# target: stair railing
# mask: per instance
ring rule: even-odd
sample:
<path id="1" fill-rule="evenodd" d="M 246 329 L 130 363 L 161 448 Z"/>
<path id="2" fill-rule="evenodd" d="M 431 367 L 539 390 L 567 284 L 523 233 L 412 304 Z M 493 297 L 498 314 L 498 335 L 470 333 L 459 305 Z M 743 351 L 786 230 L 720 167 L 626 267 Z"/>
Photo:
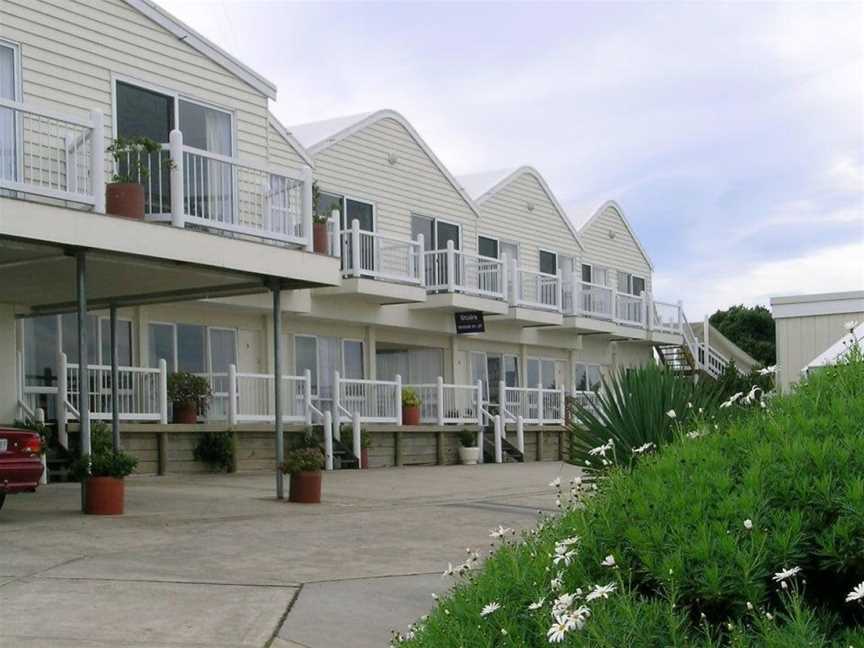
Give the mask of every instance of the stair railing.
<path id="1" fill-rule="evenodd" d="M 506 406 L 506 400 L 504 396 L 506 392 L 506 386 L 505 381 L 499 381 L 499 397 L 500 405 L 499 410 L 503 418 L 502 433 L 506 439 L 506 425 L 508 420 L 514 421 L 516 428 L 516 445 L 519 452 L 524 454 L 524 419 L 522 415 L 514 415 Z"/>

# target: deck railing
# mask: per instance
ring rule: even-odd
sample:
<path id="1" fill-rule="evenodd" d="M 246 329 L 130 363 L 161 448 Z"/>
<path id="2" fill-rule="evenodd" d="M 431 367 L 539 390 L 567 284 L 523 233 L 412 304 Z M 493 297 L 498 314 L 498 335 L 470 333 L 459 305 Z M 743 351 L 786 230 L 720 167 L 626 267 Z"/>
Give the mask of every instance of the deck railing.
<path id="1" fill-rule="evenodd" d="M 502 384 L 499 388 L 499 406 L 514 418 L 521 417 L 525 423 L 543 425 L 548 424 L 563 425 L 565 418 L 565 393 L 563 388 L 549 389 L 539 385 L 535 388 L 525 387 L 508 387 Z"/>
<path id="2" fill-rule="evenodd" d="M 511 278 L 512 292 L 510 296 L 510 303 L 515 306 L 525 306 L 538 309 L 560 311 L 562 304 L 562 282 L 560 274 L 549 274 L 522 269 L 515 259 L 510 261 L 511 266 L 508 274 Z"/>
<path id="3" fill-rule="evenodd" d="M 0 99 L 0 189 L 36 195 L 90 206 L 99 211 L 104 211 L 104 195 L 105 150 L 102 112 L 94 111 L 84 118 L 62 113 L 33 104 Z"/>
<path id="4" fill-rule="evenodd" d="M 651 329 L 669 333 L 681 333 L 682 329 L 682 303 L 674 304 L 654 301 L 652 310 L 653 316 L 653 320 L 651 324 Z"/>
<path id="5" fill-rule="evenodd" d="M 249 373 L 237 372 L 236 366 L 230 365 L 228 375 L 228 421 L 232 424 L 247 422 L 275 422 L 275 395 L 273 374 Z M 312 397 L 310 372 L 306 371 L 305 376 L 281 375 L 281 396 L 282 420 L 287 423 L 312 423 L 312 412 L 311 401 Z"/>
<path id="6" fill-rule="evenodd" d="M 401 378 L 397 375 L 395 381 L 386 381 L 342 378 L 337 370 L 334 374 L 334 391 L 333 418 L 337 425 L 346 420 L 350 420 L 357 414 L 361 423 L 382 423 L 401 424 L 402 420 Z"/>
<path id="7" fill-rule="evenodd" d="M 417 241 L 404 240 L 359 229 L 359 221 L 353 220 L 351 229 L 341 231 L 339 237 L 343 270 L 345 276 L 364 277 L 389 281 L 421 285 L 424 277 L 423 265 L 424 259 L 422 234 Z"/>
<path id="8" fill-rule="evenodd" d="M 615 320 L 620 323 L 640 327 L 644 327 L 646 321 L 645 317 L 646 307 L 646 299 L 647 295 L 638 296 L 617 292 L 615 294 Z"/>
<path id="9" fill-rule="evenodd" d="M 404 385 L 416 392 L 420 400 L 421 424 L 445 425 L 452 424 L 482 424 L 481 410 L 482 402 L 482 381 L 474 385 L 444 384 L 442 376 L 434 383 Z"/>
<path id="10" fill-rule="evenodd" d="M 452 241 L 448 241 L 446 249 L 425 251 L 424 255 L 425 259 L 425 283 L 428 290 L 435 292 L 461 293 L 497 299 L 505 299 L 506 278 L 503 264 L 500 260 L 466 253 L 454 248 Z"/>

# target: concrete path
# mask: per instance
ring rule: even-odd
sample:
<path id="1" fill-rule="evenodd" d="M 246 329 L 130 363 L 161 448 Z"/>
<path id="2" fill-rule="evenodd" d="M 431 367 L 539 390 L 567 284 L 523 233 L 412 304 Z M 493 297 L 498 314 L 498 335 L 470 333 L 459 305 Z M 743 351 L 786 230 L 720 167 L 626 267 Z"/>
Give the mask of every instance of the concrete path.
<path id="1" fill-rule="evenodd" d="M 433 606 L 432 592 L 442 593 L 451 584 L 439 575 L 448 562 L 463 561 L 466 547 L 488 548 L 488 531 L 499 524 L 520 529 L 534 524 L 538 509 L 552 510 L 553 502 L 547 483 L 560 473 L 564 480 L 579 469 L 557 463 L 518 464 L 341 471 L 325 475 L 324 502 L 319 506 L 290 504 L 273 499 L 273 477 L 259 474 L 141 478 L 127 480 L 127 516 L 101 519 L 78 514 L 80 495 L 76 484 L 49 485 L 35 494 L 9 497 L 0 515 L 0 647 L 214 646 L 255 647 L 359 648 L 387 646 L 392 629 L 401 630 Z"/>

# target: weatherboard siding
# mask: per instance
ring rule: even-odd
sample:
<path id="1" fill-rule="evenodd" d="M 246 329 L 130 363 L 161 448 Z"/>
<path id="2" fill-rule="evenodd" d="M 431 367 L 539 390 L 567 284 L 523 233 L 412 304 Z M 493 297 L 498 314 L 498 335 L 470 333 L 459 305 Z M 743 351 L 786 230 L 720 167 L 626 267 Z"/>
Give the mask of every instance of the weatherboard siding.
<path id="1" fill-rule="evenodd" d="M 106 138 L 113 137 L 112 79 L 117 77 L 162 89 L 227 110 L 233 114 L 235 149 L 238 156 L 259 161 L 268 158 L 268 99 L 241 79 L 188 45 L 124 2 L 117 0 L 106 0 L 97 3 L 74 0 L 1 0 L 0 5 L 0 37 L 21 45 L 23 100 L 85 118 L 93 108 L 105 113 Z"/>
<path id="2" fill-rule="evenodd" d="M 268 160 L 275 165 L 286 167 L 293 169 L 298 169 L 308 163 L 299 155 L 297 151 L 281 134 L 270 122 L 267 130 L 268 140 Z"/>
<path id="3" fill-rule="evenodd" d="M 580 231 L 581 240 L 585 248 L 583 259 L 584 263 L 591 263 L 618 271 L 628 272 L 646 278 L 646 288 L 650 293 L 652 283 L 651 268 L 617 210 L 611 206 L 607 206 L 600 216 Z M 611 286 L 617 286 L 616 276 L 610 276 Z M 610 231 L 614 234 L 614 238 L 609 235 Z"/>
<path id="4" fill-rule="evenodd" d="M 579 248 L 573 234 L 561 217 L 555 206 L 535 176 L 530 173 L 524 173 L 480 205 L 481 219 L 478 228 L 479 235 L 492 237 L 519 244 L 520 265 L 527 270 L 539 271 L 539 249 L 579 257 Z M 530 212 L 527 206 L 530 202 L 535 208 Z"/>
<path id="5" fill-rule="evenodd" d="M 411 214 L 434 217 L 462 225 L 464 250 L 476 253 L 477 217 L 458 191 L 401 124 L 393 118 L 384 118 L 369 125 L 315 155 L 315 176 L 322 191 L 334 192 L 374 203 L 376 218 L 375 228 L 378 233 L 405 239 L 411 238 Z M 391 164 L 387 159 L 391 154 L 396 156 L 396 164 Z"/>

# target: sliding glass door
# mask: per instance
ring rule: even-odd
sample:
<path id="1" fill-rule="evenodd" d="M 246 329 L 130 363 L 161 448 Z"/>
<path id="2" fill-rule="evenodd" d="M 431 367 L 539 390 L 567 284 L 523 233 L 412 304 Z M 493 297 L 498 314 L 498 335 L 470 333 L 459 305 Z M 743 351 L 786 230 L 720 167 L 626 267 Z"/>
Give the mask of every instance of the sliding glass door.
<path id="1" fill-rule="evenodd" d="M 15 124 L 15 113 L 9 108 L 0 108 L 0 180 L 16 181 L 18 176 L 17 172 L 19 160 L 18 147 Z M 17 48 L 0 41 L 0 98 L 11 101 L 16 101 L 19 81 L 17 77 Z"/>

